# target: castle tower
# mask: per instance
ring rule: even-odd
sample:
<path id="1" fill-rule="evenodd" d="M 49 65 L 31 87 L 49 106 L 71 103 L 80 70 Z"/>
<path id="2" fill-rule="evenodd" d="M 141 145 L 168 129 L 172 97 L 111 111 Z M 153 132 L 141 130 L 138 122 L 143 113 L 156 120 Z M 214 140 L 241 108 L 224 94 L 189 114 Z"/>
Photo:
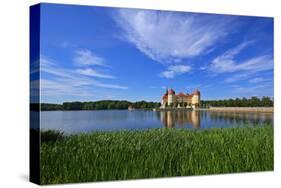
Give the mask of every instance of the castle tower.
<path id="1" fill-rule="evenodd" d="M 199 107 L 200 105 L 200 95 L 201 95 L 199 90 L 197 88 L 196 90 L 193 94 L 192 101 L 192 105 L 195 107 Z"/>
<path id="2" fill-rule="evenodd" d="M 173 102 L 173 105 L 176 101 L 176 97 L 175 92 L 173 89 L 169 89 L 168 92 L 168 105 L 171 105 Z"/>

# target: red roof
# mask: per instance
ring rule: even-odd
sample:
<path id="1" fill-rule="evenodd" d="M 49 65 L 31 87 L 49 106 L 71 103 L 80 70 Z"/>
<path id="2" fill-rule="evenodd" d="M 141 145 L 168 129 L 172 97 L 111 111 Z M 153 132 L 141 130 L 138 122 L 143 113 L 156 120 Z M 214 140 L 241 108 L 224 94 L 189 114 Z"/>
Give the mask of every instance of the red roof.
<path id="1" fill-rule="evenodd" d="M 191 94 L 186 97 L 188 98 L 192 98 L 193 96 L 193 94 Z"/>
<path id="2" fill-rule="evenodd" d="M 169 89 L 168 92 L 168 94 L 175 94 L 175 91 L 173 89 Z"/>
<path id="3" fill-rule="evenodd" d="M 182 97 L 186 97 L 187 96 L 183 93 L 181 92 L 176 96 Z"/>
<path id="4" fill-rule="evenodd" d="M 181 91 L 178 95 L 177 93 L 177 96 L 182 97 L 192 98 L 194 95 L 200 95 L 200 91 L 198 89 L 196 90 L 192 93 L 190 94 L 186 93 L 186 94 L 182 92 Z M 167 90 L 165 94 L 163 95 L 162 99 L 166 99 L 168 98 L 168 94 L 172 94 L 175 95 L 175 91 L 171 88 L 172 89 Z"/>
<path id="5" fill-rule="evenodd" d="M 200 95 L 200 92 L 197 88 L 196 92 L 195 90 L 193 94 L 198 95 Z"/>

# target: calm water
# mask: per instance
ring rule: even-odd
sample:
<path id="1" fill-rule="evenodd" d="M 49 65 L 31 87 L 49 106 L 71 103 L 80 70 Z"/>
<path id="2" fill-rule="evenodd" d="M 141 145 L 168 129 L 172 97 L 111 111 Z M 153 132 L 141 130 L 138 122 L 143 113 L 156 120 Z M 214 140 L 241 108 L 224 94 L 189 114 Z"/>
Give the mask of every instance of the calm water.
<path id="1" fill-rule="evenodd" d="M 157 112 L 141 110 L 130 111 L 126 110 L 108 110 L 104 111 L 44 111 L 41 115 L 41 129 L 52 129 L 61 130 L 67 133 L 71 133 L 88 132 L 98 130 L 110 130 L 133 129 L 163 128 L 173 128 L 204 129 L 216 127 L 222 127 L 245 126 L 245 124 L 250 124 L 256 126 L 265 123 L 273 123 L 273 113 L 237 112 L 221 112 L 199 111 L 178 111 L 174 112 L 170 111 L 166 112 Z"/>

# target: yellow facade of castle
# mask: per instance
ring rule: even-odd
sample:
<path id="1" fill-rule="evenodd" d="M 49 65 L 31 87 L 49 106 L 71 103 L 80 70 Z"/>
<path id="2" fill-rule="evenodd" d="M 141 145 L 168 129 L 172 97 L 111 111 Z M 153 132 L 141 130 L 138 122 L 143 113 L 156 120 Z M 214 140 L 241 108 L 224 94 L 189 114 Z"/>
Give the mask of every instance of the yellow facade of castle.
<path id="1" fill-rule="evenodd" d="M 177 107 L 187 107 L 198 108 L 200 105 L 200 92 L 198 89 L 194 91 L 194 92 L 190 94 L 186 93 L 186 94 L 181 92 L 178 94 L 177 95 L 173 89 L 168 89 L 164 95 L 163 95 L 161 103 L 161 108 L 172 107 L 170 106 Z"/>

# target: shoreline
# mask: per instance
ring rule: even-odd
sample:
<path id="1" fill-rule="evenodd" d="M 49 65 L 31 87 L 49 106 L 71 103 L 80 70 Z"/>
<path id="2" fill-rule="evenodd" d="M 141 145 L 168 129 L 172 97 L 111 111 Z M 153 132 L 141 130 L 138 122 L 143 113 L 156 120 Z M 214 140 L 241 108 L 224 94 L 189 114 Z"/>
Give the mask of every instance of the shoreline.
<path id="1" fill-rule="evenodd" d="M 259 112 L 270 113 L 274 113 L 274 107 L 212 107 L 208 108 L 194 108 L 196 109 L 188 108 L 168 108 L 156 109 L 152 109 L 155 111 L 210 111 L 227 112 Z"/>
<path id="2" fill-rule="evenodd" d="M 216 111 L 233 112 L 259 112 L 274 113 L 274 107 L 211 107 L 208 109 L 205 110 L 212 111 Z M 201 110 L 203 109 L 199 109 L 197 110 Z"/>

